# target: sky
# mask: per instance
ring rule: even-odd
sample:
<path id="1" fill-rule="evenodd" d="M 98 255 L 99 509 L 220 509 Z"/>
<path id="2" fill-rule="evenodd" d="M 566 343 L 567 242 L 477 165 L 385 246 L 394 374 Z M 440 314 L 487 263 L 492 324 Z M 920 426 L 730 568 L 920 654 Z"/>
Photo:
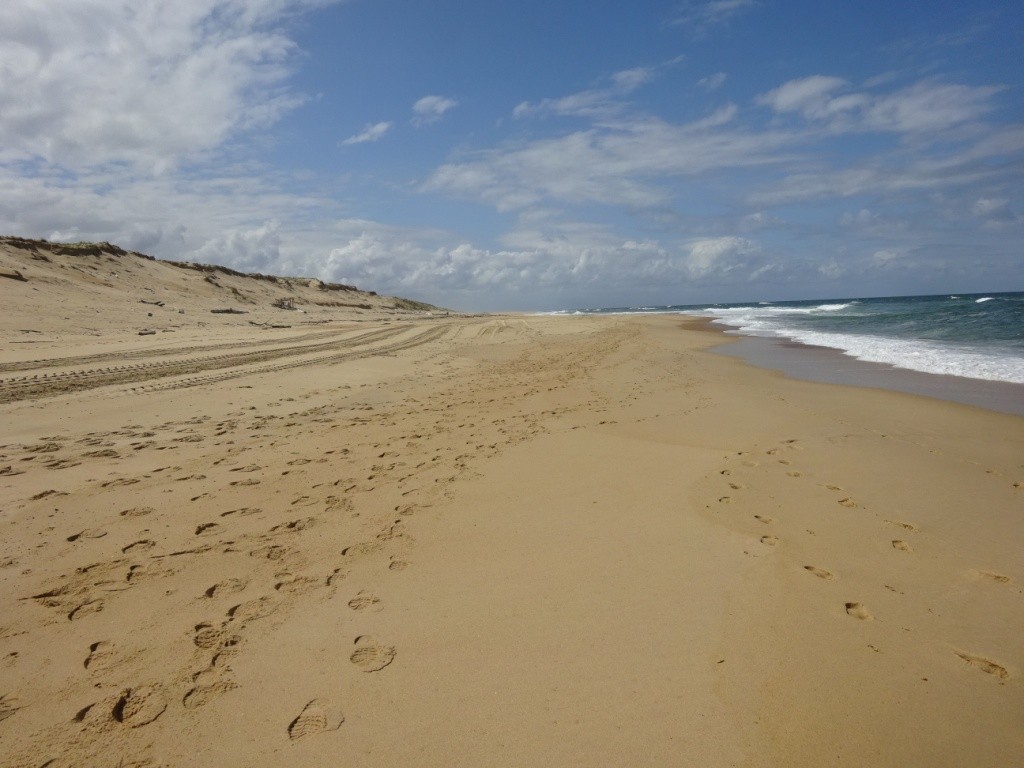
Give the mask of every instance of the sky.
<path id="1" fill-rule="evenodd" d="M 463 0 L 5 0 L 0 6 L 0 233 L 60 241 L 105 240 L 161 258 L 198 261 L 271 274 L 315 277 L 464 310 L 532 310 L 1024 290 L 1024 4 L 1016 0 L 822 2 L 818 0 L 524 0 L 468 3 Z"/>

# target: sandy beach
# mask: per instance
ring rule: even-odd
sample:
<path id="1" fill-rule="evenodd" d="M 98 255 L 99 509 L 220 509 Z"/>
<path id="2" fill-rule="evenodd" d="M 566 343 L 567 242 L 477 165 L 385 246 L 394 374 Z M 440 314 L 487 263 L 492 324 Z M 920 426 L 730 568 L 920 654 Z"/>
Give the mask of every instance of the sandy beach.
<path id="1" fill-rule="evenodd" d="M 434 308 L 314 285 L 278 285 L 135 260 L 127 255 L 37 253 L 6 250 L 0 380 L 0 763 L 6 766 L 1012 766 L 1024 763 L 1024 418 L 909 394 L 795 380 L 706 350 L 726 338 L 700 322 L 673 316 L 623 317 L 448 316 Z"/>

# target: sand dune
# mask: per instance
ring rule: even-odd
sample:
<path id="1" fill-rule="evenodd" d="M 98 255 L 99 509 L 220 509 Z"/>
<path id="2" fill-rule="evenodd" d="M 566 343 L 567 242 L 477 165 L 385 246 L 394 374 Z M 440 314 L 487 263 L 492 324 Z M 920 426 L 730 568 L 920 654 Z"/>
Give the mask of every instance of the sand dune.
<path id="1" fill-rule="evenodd" d="M 121 299 L 102 299 L 91 281 L 60 283 L 73 255 L 52 255 L 39 276 L 7 249 L 2 267 L 29 279 L 0 281 L 5 310 L 0 377 L 0 618 L 0 764 L 16 766 L 176 766 L 379 765 L 1006 766 L 1024 763 L 1023 539 L 1024 419 L 907 395 L 793 381 L 702 350 L 723 337 L 676 318 L 443 317 L 370 296 L 371 310 L 301 304 L 307 314 L 269 307 L 275 296 L 252 293 L 249 316 L 204 313 L 227 302 L 202 273 L 145 262 L 181 281 L 149 319 L 141 272 Z M 274 330 L 248 324 L 282 317 L 312 321 Z M 17 292 L 34 286 L 51 304 L 36 303 Z M 148 324 L 174 333 L 138 336 L 144 315 Z M 292 286 L 298 301 L 324 292 Z"/>

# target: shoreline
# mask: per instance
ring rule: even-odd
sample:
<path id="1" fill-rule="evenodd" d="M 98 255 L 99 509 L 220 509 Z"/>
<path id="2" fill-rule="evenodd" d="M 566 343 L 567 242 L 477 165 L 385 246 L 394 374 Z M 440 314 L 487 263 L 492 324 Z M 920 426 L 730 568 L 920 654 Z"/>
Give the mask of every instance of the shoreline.
<path id="1" fill-rule="evenodd" d="M 858 359 L 832 348 L 806 344 L 783 338 L 760 337 L 730 332 L 708 321 L 711 328 L 734 340 L 710 351 L 739 358 L 755 366 L 779 371 L 795 378 L 829 384 L 838 384 L 881 389 L 923 396 L 1020 416 L 1024 415 L 1024 385 L 963 377 L 926 373 Z"/>
<path id="2" fill-rule="evenodd" d="M 94 386 L 50 387 L 0 405 L 7 429 L 0 451 L 0 657 L 7 685 L 0 698 L 0 734 L 11 766 L 53 765 L 328 766 L 350 758 L 369 766 L 479 764 L 752 766 L 1003 766 L 1024 761 L 1017 714 L 1024 706 L 1021 495 L 1024 491 L 1024 418 L 893 391 L 807 382 L 712 351 L 723 334 L 691 317 L 490 317 L 326 324 L 311 340 L 305 330 L 238 329 L 242 352 L 218 350 L 219 336 L 156 353 L 143 340 L 118 342 L 117 354 L 145 353 L 146 367 L 111 368 Z M 76 348 L 58 338 L 46 354 L 62 360 Z M 226 367 L 188 373 L 195 360 L 220 360 Z"/>

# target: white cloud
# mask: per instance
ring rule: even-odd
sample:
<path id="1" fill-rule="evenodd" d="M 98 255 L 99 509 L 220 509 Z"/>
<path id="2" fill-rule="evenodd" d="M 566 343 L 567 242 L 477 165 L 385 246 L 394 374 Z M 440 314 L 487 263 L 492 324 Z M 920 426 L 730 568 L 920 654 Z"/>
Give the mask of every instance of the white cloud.
<path id="1" fill-rule="evenodd" d="M 389 131 L 392 126 L 392 122 L 388 121 L 384 121 L 367 125 L 363 131 L 340 142 L 344 145 L 354 145 L 358 144 L 378 141 Z"/>
<path id="2" fill-rule="evenodd" d="M 687 264 L 690 274 L 696 277 L 705 276 L 713 272 L 727 272 L 735 270 L 743 262 L 742 258 L 760 250 L 760 246 L 755 242 L 738 236 L 723 236 L 712 238 L 705 238 L 692 241 L 689 245 Z"/>
<path id="3" fill-rule="evenodd" d="M 769 107 L 776 112 L 801 112 L 810 117 L 817 117 L 826 112 L 831 93 L 847 85 L 847 81 L 840 78 L 818 75 L 790 81 L 756 98 L 757 103 Z"/>
<path id="4" fill-rule="evenodd" d="M 75 169 L 113 162 L 128 163 L 138 168 L 164 171 L 215 147 L 244 130 L 269 124 L 304 100 L 285 86 L 297 49 L 280 28 L 280 22 L 293 13 L 326 4 L 329 0 L 64 0 L 57 4 L 40 0 L 5 0 L 0 10 L 0 161 L 39 159 Z"/>
<path id="5" fill-rule="evenodd" d="M 683 3 L 677 14 L 671 21 L 672 25 L 688 27 L 695 36 L 704 36 L 711 28 L 724 24 L 742 12 L 751 9 L 756 5 L 755 0 L 690 0 Z"/>
<path id="6" fill-rule="evenodd" d="M 548 114 L 597 118 L 602 117 L 610 117 L 621 111 L 625 105 L 622 99 L 643 85 L 653 80 L 658 69 L 675 65 L 682 60 L 680 56 L 654 67 L 636 67 L 615 72 L 608 79 L 610 84 L 606 87 L 589 89 L 557 98 L 547 98 L 535 103 L 525 101 L 518 104 L 513 111 L 513 116 L 517 118 Z"/>
<path id="7" fill-rule="evenodd" d="M 778 114 L 798 113 L 808 120 L 823 122 L 833 131 L 864 131 L 924 134 L 953 129 L 979 120 L 992 109 L 991 99 L 1002 88 L 990 86 L 977 87 L 943 83 L 925 80 L 888 94 L 878 95 L 867 92 L 848 92 L 850 84 L 842 78 L 818 75 L 790 81 L 758 97 L 756 103 L 768 107 Z"/>
<path id="8" fill-rule="evenodd" d="M 697 83 L 697 86 L 709 92 L 714 91 L 721 87 L 725 82 L 727 78 L 727 74 L 723 72 L 718 72 L 700 79 Z"/>
<path id="9" fill-rule="evenodd" d="M 612 83 L 617 90 L 624 92 L 630 92 L 653 79 L 653 70 L 649 67 L 636 67 L 630 69 L 624 70 L 614 73 L 611 77 Z"/>
<path id="10" fill-rule="evenodd" d="M 994 198 L 979 198 L 972 207 L 972 213 L 977 216 L 988 218 L 1012 218 L 1009 207 L 1009 201 L 1004 198 L 992 199 Z"/>
<path id="11" fill-rule="evenodd" d="M 739 226 L 742 231 L 752 231 L 785 226 L 785 221 L 764 211 L 758 211 L 745 215 L 740 219 Z"/>
<path id="12" fill-rule="evenodd" d="M 457 101 L 451 98 L 437 95 L 428 95 L 417 100 L 413 106 L 414 117 L 413 121 L 416 126 L 430 124 L 436 122 L 448 111 L 458 105 Z"/>
<path id="13" fill-rule="evenodd" d="M 272 268 L 271 237 L 280 237 L 282 260 L 286 242 L 307 244 L 299 222 L 309 219 L 336 216 L 339 208 L 334 201 L 314 196 L 285 192 L 266 177 L 239 173 L 202 177 L 167 174 L 157 177 L 133 178 L 121 172 L 81 174 L 70 180 L 59 174 L 30 178 L 0 166 L 0 232 L 55 239 L 108 240 L 124 247 L 165 258 L 211 261 L 218 252 L 227 260 L 240 258 L 239 268 Z M 259 252 L 264 256 L 258 265 L 254 253 Z M 260 238 L 259 229 L 269 227 Z M 280 227 L 266 223 L 281 221 Z"/>
<path id="14" fill-rule="evenodd" d="M 1010 152 L 1019 153 L 1024 147 L 1013 150 L 1006 144 L 989 137 L 955 154 L 906 158 L 879 156 L 858 166 L 833 170 L 790 174 L 778 182 L 756 191 L 748 197 L 753 205 L 778 205 L 802 201 L 853 197 L 861 195 L 900 195 L 923 192 L 932 193 L 977 185 L 998 183 L 1002 179 L 1013 176 L 1013 170 L 992 162 Z"/>
<path id="15" fill-rule="evenodd" d="M 229 230 L 209 240 L 194 252 L 196 259 L 202 263 L 231 264 L 233 268 L 244 271 L 273 273 L 281 262 L 281 246 L 280 223 L 276 221 L 269 221 L 256 228 L 240 230 L 236 229 Z"/>
<path id="16" fill-rule="evenodd" d="M 882 267 L 889 267 L 894 266 L 900 262 L 907 254 L 909 248 L 886 248 L 875 251 L 871 257 L 871 261 L 876 265 Z"/>
<path id="17" fill-rule="evenodd" d="M 653 118 L 615 121 L 593 128 L 521 146 L 484 151 L 464 161 L 445 164 L 436 170 L 422 187 L 426 191 L 440 191 L 490 202 L 500 210 L 518 209 L 549 199 L 575 203 L 591 202 L 637 206 L 650 206 L 665 203 L 671 196 L 657 181 L 697 175 L 716 169 L 748 167 L 781 162 L 786 157 L 778 151 L 797 140 L 794 134 L 768 130 L 757 133 L 731 126 L 738 112 L 732 104 L 692 123 L 677 125 Z"/>
<path id="18" fill-rule="evenodd" d="M 1010 201 L 1006 198 L 978 198 L 971 207 L 971 213 L 977 218 L 982 220 L 987 229 L 999 229 L 1015 223 L 1021 220 L 1013 211 L 1010 206 Z"/>
<path id="19" fill-rule="evenodd" d="M 887 96 L 874 99 L 864 111 L 864 127 L 868 129 L 909 133 L 923 133 L 943 130 L 978 120 L 991 110 L 991 97 L 1003 89 L 996 87 L 975 87 L 929 82 L 917 83 Z"/>

